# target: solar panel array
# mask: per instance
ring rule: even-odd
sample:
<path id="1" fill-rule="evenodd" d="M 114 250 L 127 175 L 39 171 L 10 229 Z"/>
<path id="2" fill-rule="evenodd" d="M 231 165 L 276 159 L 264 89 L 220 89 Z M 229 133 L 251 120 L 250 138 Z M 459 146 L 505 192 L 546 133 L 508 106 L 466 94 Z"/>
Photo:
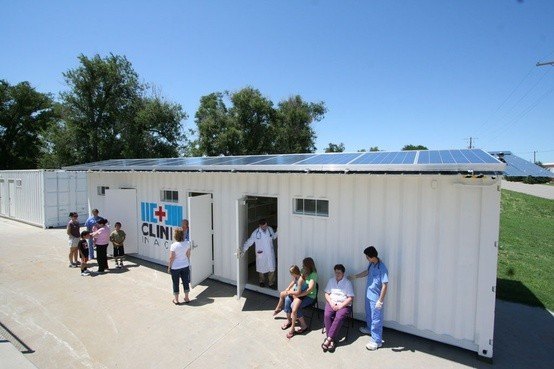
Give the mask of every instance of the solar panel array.
<path id="1" fill-rule="evenodd" d="M 554 173 L 522 158 L 512 154 L 510 151 L 498 151 L 494 152 L 490 152 L 491 155 L 501 158 L 506 164 L 505 173 L 503 174 L 507 177 L 545 177 L 554 178 Z"/>
<path id="2" fill-rule="evenodd" d="M 431 150 L 387 152 L 327 153 L 266 155 L 202 157 L 168 158 L 156 159 L 116 159 L 65 167 L 66 170 L 105 170 L 118 171 L 141 170 L 192 171 L 253 171 L 342 172 L 457 172 L 470 170 L 484 172 L 500 172 L 504 170 L 505 164 L 480 149 L 468 149 L 464 150 Z"/>

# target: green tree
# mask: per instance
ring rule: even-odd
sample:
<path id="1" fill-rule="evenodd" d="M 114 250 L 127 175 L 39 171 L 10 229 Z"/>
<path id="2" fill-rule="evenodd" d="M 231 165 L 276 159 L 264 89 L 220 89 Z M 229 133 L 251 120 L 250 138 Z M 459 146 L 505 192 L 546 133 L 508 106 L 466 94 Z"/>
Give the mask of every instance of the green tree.
<path id="1" fill-rule="evenodd" d="M 280 102 L 278 106 L 275 123 L 273 124 L 272 135 L 274 144 L 273 153 L 300 153 L 313 152 L 316 150 L 315 143 L 316 134 L 311 125 L 314 121 L 320 121 L 324 116 L 327 110 L 323 102 L 313 103 L 305 102 L 298 94 L 286 100 Z"/>
<path id="2" fill-rule="evenodd" d="M 326 153 L 332 153 L 339 152 L 343 152 L 345 149 L 344 143 L 341 142 L 340 144 L 329 143 L 328 147 L 325 150 Z"/>
<path id="3" fill-rule="evenodd" d="M 181 142 L 184 138 L 180 121 L 187 118 L 180 105 L 167 102 L 158 94 L 147 94 L 148 86 L 139 82 L 139 77 L 126 57 L 111 54 L 104 58 L 97 55 L 91 58 L 82 55 L 78 57 L 80 63 L 78 67 L 63 73 L 68 90 L 60 94 L 62 121 L 53 130 L 56 135 L 50 135 L 50 148 L 42 163 L 56 166 L 118 158 L 153 157 L 169 157 L 178 155 Z"/>
<path id="4" fill-rule="evenodd" d="M 193 154 L 197 156 L 205 155 L 209 156 L 226 155 L 234 155 L 240 152 L 239 144 L 241 139 L 241 133 L 239 127 L 230 115 L 229 110 L 225 104 L 224 98 L 228 97 L 229 93 L 216 92 L 201 97 L 199 107 L 195 115 L 195 122 L 197 126 L 198 137 L 195 144 L 195 149 Z"/>
<path id="5" fill-rule="evenodd" d="M 44 135 L 55 120 L 55 113 L 53 107 L 53 102 L 50 95 L 38 92 L 27 82 L 22 82 L 12 86 L 6 80 L 0 80 L 0 169 L 35 169 L 46 146 Z"/>
<path id="6" fill-rule="evenodd" d="M 428 148 L 422 145 L 415 145 L 407 144 L 409 145 L 405 145 L 402 149 L 402 151 L 419 150 L 429 150 Z"/>
<path id="7" fill-rule="evenodd" d="M 237 92 L 230 95 L 232 107 L 228 110 L 233 124 L 239 131 L 239 141 L 232 142 L 237 154 L 241 155 L 250 154 L 267 154 L 273 152 L 273 140 L 270 134 L 271 132 L 270 127 L 274 120 L 275 111 L 271 101 L 261 95 L 260 91 L 251 87 L 246 87 Z"/>
<path id="8" fill-rule="evenodd" d="M 193 149 L 194 155 L 206 155 L 210 156 L 225 155 L 232 155 L 311 152 L 315 151 L 315 133 L 310 125 L 315 121 L 321 120 L 326 111 L 323 103 L 310 103 L 303 101 L 299 95 L 280 102 L 277 108 L 273 108 L 273 102 L 261 94 L 259 90 L 247 87 L 233 93 L 225 92 L 217 92 L 201 97 L 199 108 L 195 115 L 195 122 L 197 126 L 198 137 Z"/>
<path id="9" fill-rule="evenodd" d="M 376 152 L 380 151 L 378 147 L 379 146 L 374 146 L 376 147 L 370 147 L 370 150 L 368 151 L 372 152 Z"/>

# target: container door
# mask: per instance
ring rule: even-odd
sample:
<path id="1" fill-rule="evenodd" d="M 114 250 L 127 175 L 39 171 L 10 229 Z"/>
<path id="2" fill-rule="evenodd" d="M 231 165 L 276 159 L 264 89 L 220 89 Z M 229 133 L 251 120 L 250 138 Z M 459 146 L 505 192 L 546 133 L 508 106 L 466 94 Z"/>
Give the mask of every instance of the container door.
<path id="1" fill-rule="evenodd" d="M 138 253 L 138 228 L 136 190 L 134 189 L 105 189 L 105 209 L 102 210 L 101 216 L 109 220 L 110 227 L 113 231 L 116 222 L 120 222 L 122 225 L 122 229 L 126 234 L 126 239 L 124 243 L 125 253 Z"/>
<path id="2" fill-rule="evenodd" d="M 15 184 L 14 180 L 10 180 L 8 181 L 9 193 L 9 201 L 8 216 L 11 217 L 15 217 L 15 206 L 16 208 L 15 199 Z"/>
<path id="3" fill-rule="evenodd" d="M 246 240 L 248 236 L 247 233 L 247 206 L 245 198 L 237 199 L 236 208 L 236 225 L 237 229 L 236 248 L 235 254 L 237 258 L 237 299 L 240 299 L 244 290 L 247 281 L 248 271 L 248 256 L 241 253 L 243 244 Z"/>
<path id="4" fill-rule="evenodd" d="M 213 272 L 212 243 L 212 199 L 210 194 L 195 196 L 188 198 L 189 234 L 191 249 L 190 265 L 191 279 L 191 287 L 193 288 L 210 276 Z"/>
<path id="5" fill-rule="evenodd" d="M 5 183 L 3 179 L 0 179 L 0 213 L 1 215 L 5 215 L 5 207 L 6 209 L 4 202 L 5 197 L 4 192 L 4 187 Z"/>

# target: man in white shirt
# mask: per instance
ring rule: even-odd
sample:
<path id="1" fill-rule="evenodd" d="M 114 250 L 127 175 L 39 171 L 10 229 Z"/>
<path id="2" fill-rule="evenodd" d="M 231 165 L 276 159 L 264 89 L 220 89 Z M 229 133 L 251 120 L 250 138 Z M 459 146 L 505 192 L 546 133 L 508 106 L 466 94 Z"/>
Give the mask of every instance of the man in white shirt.
<path id="1" fill-rule="evenodd" d="M 265 274 L 268 273 L 268 277 L 269 287 L 272 288 L 275 286 L 275 269 L 276 261 L 273 240 L 277 238 L 277 234 L 272 228 L 268 226 L 266 219 L 260 219 L 258 228 L 254 230 L 249 239 L 243 244 L 243 253 L 251 246 L 255 243 L 256 259 L 256 270 L 259 274 L 259 282 L 261 287 L 265 287 Z"/>
<path id="2" fill-rule="evenodd" d="M 353 285 L 347 278 L 344 278 L 345 268 L 341 263 L 334 266 L 335 277 L 329 280 L 325 289 L 325 294 L 326 302 L 324 316 L 324 323 L 327 336 L 321 346 L 324 351 L 330 350 L 331 352 L 335 347 L 335 341 L 345 318 L 351 313 L 352 305 L 352 301 L 354 296 Z"/>

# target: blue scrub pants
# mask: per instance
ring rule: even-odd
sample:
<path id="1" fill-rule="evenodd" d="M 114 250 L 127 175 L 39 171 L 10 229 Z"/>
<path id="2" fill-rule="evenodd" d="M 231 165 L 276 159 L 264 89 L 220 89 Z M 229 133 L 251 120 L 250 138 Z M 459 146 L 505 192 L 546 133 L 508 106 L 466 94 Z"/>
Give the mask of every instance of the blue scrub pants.
<path id="1" fill-rule="evenodd" d="M 372 301 L 366 297 L 365 301 L 366 323 L 367 327 L 371 332 L 371 336 L 374 342 L 378 344 L 382 342 L 383 322 L 384 307 L 378 309 L 375 307 L 376 301 Z"/>

